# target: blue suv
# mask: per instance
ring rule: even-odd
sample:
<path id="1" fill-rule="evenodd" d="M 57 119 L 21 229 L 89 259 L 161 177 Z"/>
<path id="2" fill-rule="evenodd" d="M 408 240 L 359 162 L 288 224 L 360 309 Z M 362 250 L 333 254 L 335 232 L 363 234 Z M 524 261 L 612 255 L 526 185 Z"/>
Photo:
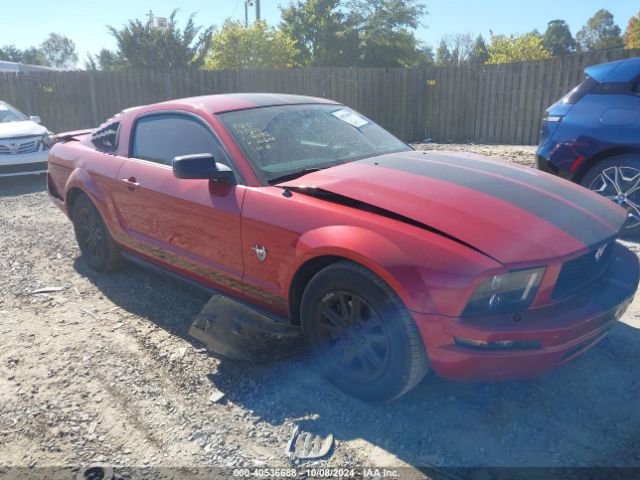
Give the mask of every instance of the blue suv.
<path id="1" fill-rule="evenodd" d="M 628 210 L 628 220 L 625 226 L 629 233 L 640 232 L 640 57 L 592 66 L 585 69 L 586 79 L 545 111 L 542 123 L 540 143 L 537 153 L 538 168 L 578 183 L 616 202 Z"/>

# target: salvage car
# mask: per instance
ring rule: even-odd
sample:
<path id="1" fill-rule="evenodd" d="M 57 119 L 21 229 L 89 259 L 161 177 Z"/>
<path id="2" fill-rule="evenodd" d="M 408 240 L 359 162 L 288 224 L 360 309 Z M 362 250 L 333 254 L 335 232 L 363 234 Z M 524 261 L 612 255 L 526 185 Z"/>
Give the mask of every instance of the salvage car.
<path id="1" fill-rule="evenodd" d="M 52 133 L 40 124 L 41 120 L 38 116 L 27 116 L 6 102 L 0 101 L 0 177 L 33 174 L 44 174 L 47 170 L 47 163 L 48 151 L 53 142 Z"/>
<path id="2" fill-rule="evenodd" d="M 560 100 L 548 108 L 543 117 L 540 144 L 537 152 L 538 168 L 576 182 L 615 202 L 627 210 L 628 219 L 625 228 L 627 233 L 640 233 L 640 57 L 591 66 L 585 69 L 586 78 Z"/>
<path id="3" fill-rule="evenodd" d="M 600 341 L 626 310 L 638 285 L 638 258 L 616 240 L 626 219 L 626 210 L 588 190 L 543 172 L 480 157 L 416 151 L 364 116 L 343 105 L 326 99 L 274 94 L 231 94 L 190 98 L 127 109 L 94 130 L 61 134 L 49 155 L 48 189 L 52 199 L 71 219 L 84 260 L 100 273 L 117 268 L 124 258 L 222 293 L 242 307 L 243 315 L 218 315 L 225 318 L 256 315 L 302 331 L 320 370 L 341 390 L 365 400 L 392 400 L 408 392 L 431 370 L 446 379 L 484 381 L 532 377 L 575 358 Z M 240 327 L 226 337 L 206 336 L 210 317 L 193 326 L 216 352 L 243 335 Z"/>

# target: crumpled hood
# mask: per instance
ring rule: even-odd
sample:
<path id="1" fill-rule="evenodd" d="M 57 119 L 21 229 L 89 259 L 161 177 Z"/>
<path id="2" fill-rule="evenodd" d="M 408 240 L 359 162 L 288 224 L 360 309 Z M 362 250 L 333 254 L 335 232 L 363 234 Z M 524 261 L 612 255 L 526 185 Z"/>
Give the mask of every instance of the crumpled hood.
<path id="1" fill-rule="evenodd" d="M 20 137 L 33 135 L 34 136 L 47 134 L 47 128 L 34 122 L 26 119 L 25 121 L 7 122 L 0 123 L 0 139 Z"/>
<path id="2" fill-rule="evenodd" d="M 540 171 L 471 154 L 404 152 L 360 160 L 312 173 L 279 185 L 302 191 L 316 189 L 342 196 L 389 211 L 425 225 L 470 245 L 503 263 L 514 263 L 553 259 L 580 251 L 615 236 L 625 222 L 626 212 L 615 204 L 584 188 Z"/>

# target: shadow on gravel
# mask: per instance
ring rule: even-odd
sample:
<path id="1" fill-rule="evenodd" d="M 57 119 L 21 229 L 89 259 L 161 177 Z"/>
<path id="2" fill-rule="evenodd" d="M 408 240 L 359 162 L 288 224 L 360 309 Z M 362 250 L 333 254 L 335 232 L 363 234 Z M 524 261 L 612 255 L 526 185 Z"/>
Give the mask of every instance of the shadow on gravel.
<path id="1" fill-rule="evenodd" d="M 46 190 L 46 175 L 30 175 L 22 176 L 0 177 L 0 197 L 16 196 L 44 191 Z"/>
<path id="2" fill-rule="evenodd" d="M 612 330 L 609 336 L 585 355 L 534 381 L 487 384 L 466 384 L 447 382 L 430 374 L 417 388 L 401 399 L 388 404 L 368 404 L 348 397 L 310 370 L 310 360 L 306 357 L 265 365 L 252 365 L 222 360 L 218 373 L 210 375 L 211 381 L 234 403 L 241 405 L 268 422 L 277 425 L 291 419 L 300 419 L 297 423 L 316 425 L 312 429 L 332 432 L 338 441 L 362 439 L 438 478 L 438 467 L 603 466 L 639 466 L 640 417 L 636 404 L 640 396 L 640 331 L 621 323 Z M 380 464 L 375 455 L 371 459 L 371 465 Z"/>
<path id="3" fill-rule="evenodd" d="M 431 375 L 405 397 L 388 404 L 368 404 L 346 396 L 314 372 L 307 355 L 276 362 L 257 364 L 221 359 L 217 372 L 208 375 L 211 382 L 233 403 L 241 406 L 272 425 L 280 425 L 290 421 L 334 434 L 337 442 L 361 439 L 440 479 L 440 470 L 434 467 L 523 466 L 640 466 L 640 416 L 637 411 L 640 393 L 640 331 L 621 322 L 595 347 L 577 359 L 533 381 L 490 384 L 466 384 L 447 382 Z M 187 333 L 191 323 L 209 299 L 208 295 L 195 288 L 132 265 L 107 275 L 96 274 L 77 258 L 74 268 L 88 278 L 115 304 L 200 347 Z M 373 453 L 371 467 L 386 462 Z"/>
<path id="4" fill-rule="evenodd" d="M 74 267 L 77 272 L 88 279 L 108 298 L 116 305 L 129 312 L 148 319 L 160 327 L 193 343 L 195 340 L 188 335 L 189 328 L 194 319 L 208 301 L 209 295 L 196 288 L 129 263 L 125 263 L 122 269 L 106 274 L 102 274 L 94 271 L 80 258 L 75 258 Z"/>

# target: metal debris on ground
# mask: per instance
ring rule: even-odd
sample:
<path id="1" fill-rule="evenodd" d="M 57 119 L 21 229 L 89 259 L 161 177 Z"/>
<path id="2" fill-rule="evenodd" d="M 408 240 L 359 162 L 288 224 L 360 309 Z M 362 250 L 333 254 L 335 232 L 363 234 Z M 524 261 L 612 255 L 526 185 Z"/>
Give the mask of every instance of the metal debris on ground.
<path id="1" fill-rule="evenodd" d="M 334 444 L 334 439 L 333 434 L 321 435 L 316 433 L 300 430 L 299 426 L 296 426 L 288 443 L 286 451 L 291 461 L 300 460 L 315 460 L 323 458 L 329 454 Z"/>

